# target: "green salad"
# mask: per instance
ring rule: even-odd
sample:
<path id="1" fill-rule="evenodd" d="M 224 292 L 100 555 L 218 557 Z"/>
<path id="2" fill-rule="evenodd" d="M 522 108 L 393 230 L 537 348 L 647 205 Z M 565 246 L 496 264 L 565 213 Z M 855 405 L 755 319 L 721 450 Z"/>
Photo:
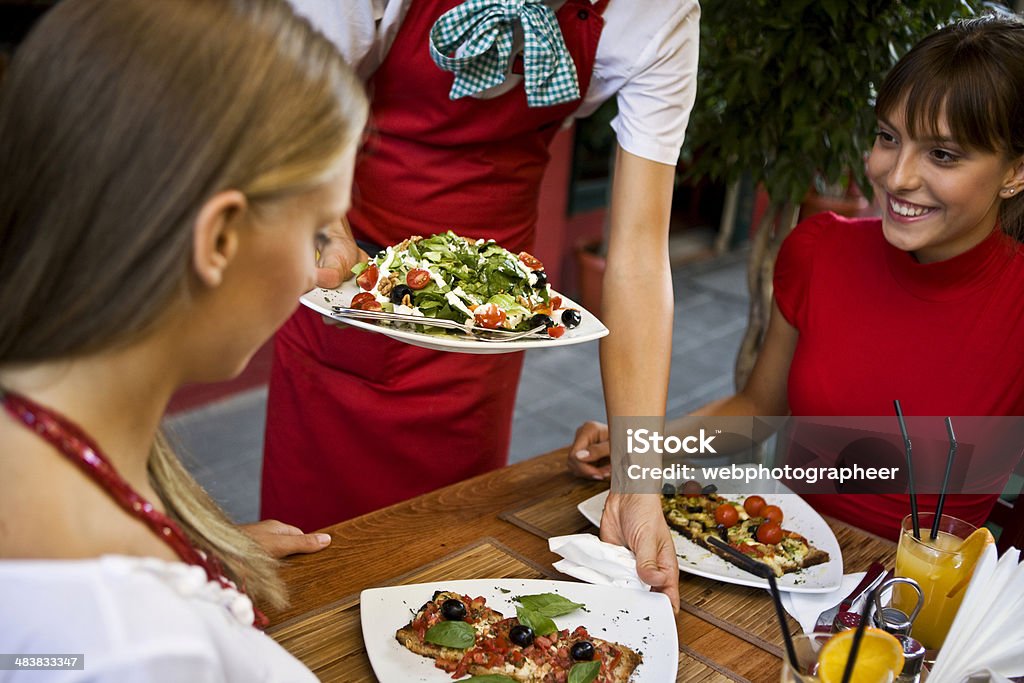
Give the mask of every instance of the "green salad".
<path id="1" fill-rule="evenodd" d="M 554 312 L 561 307 L 561 297 L 553 296 L 541 261 L 525 252 L 515 255 L 491 240 L 463 238 L 450 231 L 428 237 L 411 237 L 394 246 L 390 246 L 365 263 L 358 264 L 353 268 L 360 291 L 353 297 L 350 308 L 377 310 L 450 320 L 472 327 L 521 331 L 544 325 L 551 337 L 560 337 L 567 327 L 575 327 L 579 322 L 579 311 L 566 309 L 557 320 Z"/>

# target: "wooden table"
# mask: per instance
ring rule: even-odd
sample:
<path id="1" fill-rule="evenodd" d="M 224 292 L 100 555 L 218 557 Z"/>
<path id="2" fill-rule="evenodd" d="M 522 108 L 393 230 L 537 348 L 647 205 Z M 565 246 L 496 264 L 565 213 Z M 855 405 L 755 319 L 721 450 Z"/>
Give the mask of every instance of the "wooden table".
<path id="1" fill-rule="evenodd" d="M 306 664 L 324 681 L 376 681 L 364 650 L 360 626 L 359 591 L 371 587 L 472 578 L 566 578 L 550 566 L 560 558 L 547 550 L 548 537 L 594 529 L 576 510 L 576 504 L 607 488 L 606 483 L 582 481 L 566 471 L 563 449 L 422 496 L 327 528 L 333 544 L 322 552 L 288 560 L 282 571 L 292 599 L 290 608 L 269 614 L 271 625 L 266 631 Z M 679 682 L 778 682 L 783 644 L 770 596 L 764 590 L 724 584 L 682 573 L 680 581 L 682 608 L 676 619 L 679 647 Z M 875 559 L 894 565 L 895 544 L 829 519 L 842 548 L 846 572 L 864 570 Z M 790 619 L 790 632 L 799 632 L 799 626 Z"/>

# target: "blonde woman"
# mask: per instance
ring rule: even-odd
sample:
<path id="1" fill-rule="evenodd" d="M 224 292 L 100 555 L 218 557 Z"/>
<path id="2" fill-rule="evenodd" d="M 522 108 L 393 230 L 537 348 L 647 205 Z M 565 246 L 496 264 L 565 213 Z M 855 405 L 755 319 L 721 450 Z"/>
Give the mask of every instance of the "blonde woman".
<path id="1" fill-rule="evenodd" d="M 284 594 L 271 556 L 227 519 L 166 448 L 157 430 L 167 402 L 178 385 L 233 377 L 296 306 L 298 296 L 314 284 L 314 242 L 348 208 L 354 154 L 367 114 L 366 97 L 332 45 L 277 0 L 63 0 L 43 18 L 14 57 L 0 89 L 0 400 L 0 653 L 84 653 L 84 670 L 65 674 L 75 680 L 132 681 L 313 680 L 311 672 L 257 629 L 262 617 L 252 603 L 283 604 Z M 0 670 L 0 681 L 37 680 L 32 673 Z M 264 540 L 282 527 L 263 525 Z M 285 541 L 274 554 L 297 547 Z M 46 680 L 64 680 L 52 670 Z"/>

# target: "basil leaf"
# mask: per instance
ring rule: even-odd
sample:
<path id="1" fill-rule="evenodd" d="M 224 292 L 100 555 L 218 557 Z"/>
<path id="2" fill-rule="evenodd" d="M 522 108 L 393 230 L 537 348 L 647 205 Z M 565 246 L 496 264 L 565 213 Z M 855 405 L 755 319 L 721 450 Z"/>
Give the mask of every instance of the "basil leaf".
<path id="1" fill-rule="evenodd" d="M 517 616 L 520 622 L 529 627 L 538 635 L 547 635 L 555 632 L 558 630 L 555 624 L 551 619 L 544 615 L 529 609 L 521 606 L 517 608 Z"/>
<path id="2" fill-rule="evenodd" d="M 583 607 L 584 605 L 569 600 L 555 593 L 546 593 L 542 594 L 516 597 L 515 599 L 526 608 L 533 611 L 549 617 L 556 617 L 564 615 Z"/>
<path id="3" fill-rule="evenodd" d="M 469 678 L 460 680 L 458 683 L 517 683 L 515 680 L 506 676 L 497 674 L 488 674 L 486 675 L 476 675 Z"/>
<path id="4" fill-rule="evenodd" d="M 471 625 L 462 621 L 443 621 L 436 624 L 426 631 L 424 638 L 425 642 L 457 649 L 467 649 L 475 643 L 476 633 Z"/>
<path id="5" fill-rule="evenodd" d="M 588 662 L 581 662 L 574 665 L 570 671 L 568 678 L 568 683 L 590 683 L 596 679 L 600 671 L 601 665 L 600 659 Z"/>

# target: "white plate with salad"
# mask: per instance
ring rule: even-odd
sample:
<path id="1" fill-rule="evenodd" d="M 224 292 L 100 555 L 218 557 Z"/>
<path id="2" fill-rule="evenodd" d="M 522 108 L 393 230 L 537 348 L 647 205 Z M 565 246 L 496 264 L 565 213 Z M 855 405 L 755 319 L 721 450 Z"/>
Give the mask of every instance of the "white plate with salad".
<path id="1" fill-rule="evenodd" d="M 517 615 L 517 596 L 553 593 L 581 605 L 580 609 L 553 619 L 558 629 L 583 626 L 594 636 L 619 643 L 642 653 L 643 660 L 630 680 L 640 682 L 674 681 L 677 675 L 678 657 L 677 632 L 674 615 L 667 597 L 661 594 L 616 587 L 561 581 L 501 578 L 441 581 L 432 583 L 366 589 L 360 595 L 361 628 L 367 654 L 376 677 L 383 683 L 426 683 L 452 681 L 452 677 L 436 667 L 433 660 L 407 651 L 396 639 L 396 631 L 406 625 L 419 608 L 432 597 L 435 589 L 485 597 L 487 606 L 507 616 Z"/>
<path id="2" fill-rule="evenodd" d="M 479 354 L 492 354 L 569 345 L 596 340 L 608 334 L 607 328 L 589 311 L 551 288 L 541 262 L 528 253 L 513 254 L 490 240 L 470 240 L 448 232 L 425 238 L 414 237 L 383 250 L 367 262 L 352 268 L 356 276 L 335 289 L 315 288 L 301 297 L 301 303 L 317 312 L 350 325 L 433 350 Z M 509 341 L 481 341 L 464 334 L 430 326 L 431 319 L 450 321 L 472 328 L 524 331 L 545 325 L 545 332 Z M 335 307 L 405 314 L 424 318 L 425 325 L 379 323 L 356 319 L 336 312 Z"/>

